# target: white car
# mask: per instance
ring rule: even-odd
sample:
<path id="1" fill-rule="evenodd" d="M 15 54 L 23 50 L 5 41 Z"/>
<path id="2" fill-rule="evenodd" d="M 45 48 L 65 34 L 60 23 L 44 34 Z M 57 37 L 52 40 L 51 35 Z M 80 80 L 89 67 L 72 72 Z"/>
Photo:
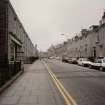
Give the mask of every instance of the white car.
<path id="1" fill-rule="evenodd" d="M 90 65 L 90 68 L 96 68 L 102 71 L 105 70 L 105 58 L 103 59 L 96 59 L 94 63 L 93 61 Z"/>
<path id="2" fill-rule="evenodd" d="M 77 62 L 79 63 L 77 64 L 83 66 L 87 66 L 91 65 L 92 62 L 90 61 L 86 58 L 79 58 Z"/>
<path id="3" fill-rule="evenodd" d="M 56 58 L 54 57 L 56 56 L 52 56 L 48 58 L 53 59 Z"/>
<path id="4" fill-rule="evenodd" d="M 55 59 L 57 60 L 61 60 L 61 58 L 57 56 Z"/>

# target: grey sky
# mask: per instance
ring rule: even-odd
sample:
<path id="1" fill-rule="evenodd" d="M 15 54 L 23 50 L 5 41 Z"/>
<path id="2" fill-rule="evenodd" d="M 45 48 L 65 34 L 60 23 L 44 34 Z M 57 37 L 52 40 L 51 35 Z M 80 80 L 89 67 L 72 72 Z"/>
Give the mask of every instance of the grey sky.
<path id="1" fill-rule="evenodd" d="M 10 0 L 14 7 L 16 11 L 28 34 L 34 44 L 38 43 L 38 48 L 45 51 L 51 44 L 55 44 L 60 43 L 69 38 L 76 34 L 74 33 L 79 33 L 82 27 L 83 28 L 87 28 L 91 25 L 94 24 L 98 24 L 99 20 L 100 20 L 105 7 L 105 0 Z M 62 33 L 67 33 L 66 37 L 59 35 Z M 69 36 L 68 34 L 69 32 Z"/>

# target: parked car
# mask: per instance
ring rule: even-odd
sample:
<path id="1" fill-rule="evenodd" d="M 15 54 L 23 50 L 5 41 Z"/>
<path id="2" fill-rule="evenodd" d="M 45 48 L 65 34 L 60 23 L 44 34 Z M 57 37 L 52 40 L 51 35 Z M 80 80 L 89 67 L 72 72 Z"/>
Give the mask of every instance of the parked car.
<path id="1" fill-rule="evenodd" d="M 92 62 L 86 58 L 79 58 L 77 62 L 79 63 L 77 64 L 83 66 L 88 67 L 90 65 L 91 65 Z"/>
<path id="2" fill-rule="evenodd" d="M 95 68 L 100 70 L 103 71 L 105 70 L 105 58 L 97 58 L 99 59 L 95 59 L 95 61 L 91 63 L 89 67 L 91 68 Z"/>
<path id="3" fill-rule="evenodd" d="M 62 57 L 62 61 L 65 62 L 72 64 L 77 64 L 77 58 L 66 57 Z"/>
<path id="4" fill-rule="evenodd" d="M 50 59 L 55 59 L 55 56 L 51 56 L 51 57 L 48 58 Z"/>
<path id="5" fill-rule="evenodd" d="M 77 64 L 77 58 L 72 58 L 71 63 L 73 64 Z"/>
<path id="6" fill-rule="evenodd" d="M 62 62 L 70 63 L 69 62 L 70 58 L 68 57 L 62 57 Z"/>
<path id="7" fill-rule="evenodd" d="M 58 60 L 61 60 L 61 57 L 58 56 L 54 59 Z"/>

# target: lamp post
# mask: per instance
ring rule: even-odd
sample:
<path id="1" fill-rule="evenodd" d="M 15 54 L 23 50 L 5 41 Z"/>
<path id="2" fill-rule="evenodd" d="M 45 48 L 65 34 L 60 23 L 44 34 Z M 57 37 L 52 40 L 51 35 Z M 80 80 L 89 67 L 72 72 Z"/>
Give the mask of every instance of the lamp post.
<path id="1" fill-rule="evenodd" d="M 60 34 L 60 35 L 65 37 L 66 39 L 66 40 L 70 39 L 69 35 L 71 35 L 67 33 L 65 34 L 64 33 Z"/>
<path id="2" fill-rule="evenodd" d="M 63 46 L 65 50 L 64 51 L 62 56 L 68 56 L 69 49 L 68 48 L 68 42 L 67 44 L 68 40 L 69 38 L 70 40 L 69 34 L 63 34 L 65 33 L 61 34 L 62 37 L 63 35 L 66 39 L 66 42 L 64 42 L 64 46 Z"/>

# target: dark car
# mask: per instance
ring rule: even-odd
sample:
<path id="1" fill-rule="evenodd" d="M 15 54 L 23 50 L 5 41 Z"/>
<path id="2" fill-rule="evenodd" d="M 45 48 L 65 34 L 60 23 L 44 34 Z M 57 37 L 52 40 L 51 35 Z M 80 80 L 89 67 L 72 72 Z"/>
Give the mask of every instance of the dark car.
<path id="1" fill-rule="evenodd" d="M 72 58 L 72 62 L 70 63 L 74 64 L 77 64 L 77 58 Z"/>

